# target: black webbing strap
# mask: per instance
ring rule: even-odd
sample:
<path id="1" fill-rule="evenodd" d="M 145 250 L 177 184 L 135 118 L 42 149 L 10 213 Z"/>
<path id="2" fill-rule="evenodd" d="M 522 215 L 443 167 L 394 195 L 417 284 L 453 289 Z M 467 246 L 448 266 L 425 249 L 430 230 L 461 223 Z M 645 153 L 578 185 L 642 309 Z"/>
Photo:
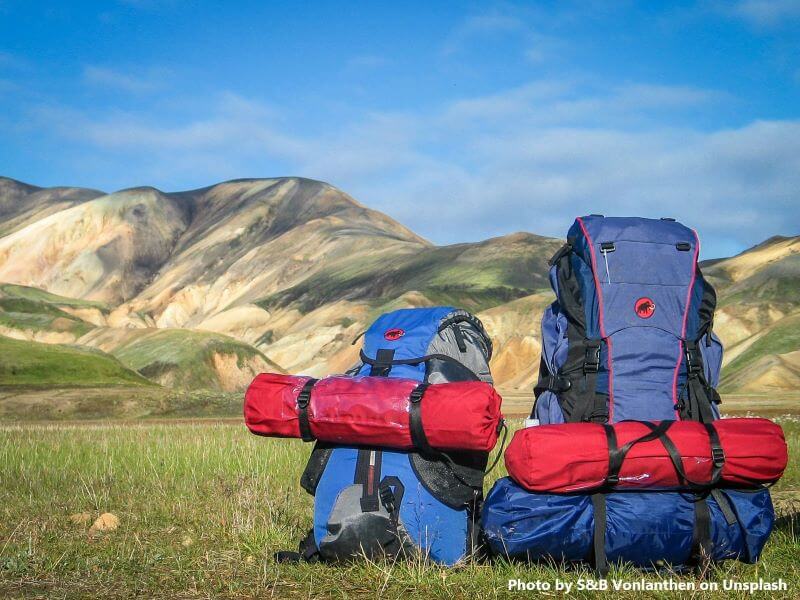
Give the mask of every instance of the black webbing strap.
<path id="1" fill-rule="evenodd" d="M 465 353 L 467 350 L 466 344 L 463 333 L 459 325 L 455 324 L 452 329 L 458 348 L 461 353 Z"/>
<path id="2" fill-rule="evenodd" d="M 737 524 L 740 529 L 743 539 L 747 534 L 746 530 L 739 518 L 729 497 L 723 490 L 717 489 L 711 489 L 710 494 L 718 506 L 729 527 Z M 743 550 L 745 553 L 744 562 L 754 562 L 749 550 L 749 545 L 744 543 Z"/>
<path id="3" fill-rule="evenodd" d="M 602 493 L 594 493 L 591 497 L 594 513 L 594 524 L 592 554 L 592 563 L 598 575 L 604 578 L 608 573 L 609 569 L 605 546 L 607 519 L 606 495 Z"/>
<path id="4" fill-rule="evenodd" d="M 307 380 L 300 392 L 296 400 L 298 411 L 299 426 L 301 437 L 305 442 L 314 441 L 315 438 L 311 432 L 308 414 L 308 408 L 310 401 L 312 389 L 319 379 L 312 378 Z"/>
<path id="5" fill-rule="evenodd" d="M 707 489 L 718 484 L 722 474 L 725 458 L 718 433 L 712 423 L 705 423 L 704 425 L 709 437 L 712 465 L 709 481 L 701 482 L 690 480 L 685 471 L 680 453 L 674 443 L 666 433 L 675 421 L 662 421 L 658 425 L 648 422 L 641 422 L 642 425 L 650 429 L 650 432 L 619 447 L 614 429 L 609 425 L 603 425 L 607 441 L 609 454 L 609 463 L 608 472 L 604 485 L 613 486 L 618 483 L 620 471 L 625 458 L 633 446 L 640 443 L 658 440 L 665 449 L 681 482 L 693 489 Z"/>
<path id="6" fill-rule="evenodd" d="M 491 465 L 484 472 L 485 475 L 491 472 L 496 466 L 501 458 L 502 458 L 506 443 L 509 429 L 504 419 L 501 418 L 496 430 L 498 435 L 502 429 L 503 433 L 500 446 L 495 458 Z"/>
<path id="7" fill-rule="evenodd" d="M 624 455 L 620 455 L 620 450 L 618 446 L 615 430 L 609 424 L 603 424 L 603 426 L 607 441 L 609 456 L 609 462 L 608 473 L 604 485 L 613 486 L 617 484 L 619 480 L 619 471 L 624 460 Z"/>
<path id="8" fill-rule="evenodd" d="M 319 550 L 315 541 L 313 527 L 299 543 L 297 552 L 293 551 L 278 551 L 274 553 L 274 558 L 277 563 L 287 563 L 304 561 L 307 562 L 316 562 L 319 558 Z"/>
<path id="9" fill-rule="evenodd" d="M 666 437 L 665 433 L 674 422 L 672 421 L 662 421 L 657 427 L 651 423 L 643 422 L 642 424 L 650 428 L 650 432 L 636 439 L 632 440 L 621 447 L 617 446 L 616 436 L 613 429 L 610 425 L 604 425 L 604 429 L 607 438 L 609 450 L 609 464 L 608 473 L 605 484 L 614 485 L 618 482 L 619 473 L 626 456 L 633 446 L 640 443 L 651 441 L 658 439 L 663 442 Z M 680 462 L 680 456 L 676 457 Z"/>
<path id="10" fill-rule="evenodd" d="M 375 361 L 371 363 L 370 376 L 388 376 L 393 364 L 394 353 L 395 353 L 394 349 L 378 349 L 376 355 Z"/>
<path id="11" fill-rule="evenodd" d="M 457 364 L 466 369 L 463 363 L 454 357 L 443 354 L 431 354 L 419 357 L 404 359 L 398 359 L 380 360 L 380 355 L 381 351 L 379 349 L 375 359 L 368 356 L 362 348 L 359 355 L 362 363 L 370 365 L 373 367 L 389 365 L 389 367 L 397 365 L 417 365 L 434 359 Z M 476 380 L 480 379 L 477 374 L 473 373 Z M 370 375 L 373 374 L 371 369 Z M 387 371 L 385 376 L 389 374 Z"/>
<path id="12" fill-rule="evenodd" d="M 717 485 L 721 477 L 725 461 L 724 452 L 722 448 L 718 433 L 712 423 L 703 423 L 708 434 L 712 461 L 711 475 L 708 482 L 700 482 L 689 479 L 683 466 L 683 462 L 679 452 L 673 441 L 662 431 L 657 437 L 667 451 L 674 468 L 680 479 L 688 486 L 694 489 L 706 489 Z M 648 422 L 641 423 L 651 429 L 651 434 L 655 432 L 660 428 Z M 644 441 L 647 436 L 633 442 Z M 667 423 L 671 424 L 675 421 L 663 421 Z"/>
<path id="13" fill-rule="evenodd" d="M 696 499 L 694 503 L 694 510 L 695 514 L 693 536 L 693 542 L 692 559 L 696 566 L 701 567 L 706 566 L 711 557 L 712 542 L 711 535 L 711 519 L 710 510 L 705 496 Z"/>
<path id="14" fill-rule="evenodd" d="M 725 454 L 717 431 L 712 422 L 705 422 L 704 426 L 708 434 L 711 451 L 712 463 L 712 472 L 708 485 L 713 486 L 717 484 L 721 478 L 723 469 L 725 462 Z"/>
<path id="15" fill-rule="evenodd" d="M 684 356 L 687 374 L 686 388 L 688 405 L 683 406 L 682 418 L 686 420 L 693 420 L 707 423 L 714 420 L 712 404 L 719 401 L 718 394 L 713 393 L 711 387 L 706 380 L 703 367 L 702 356 L 696 342 L 692 340 L 684 340 Z"/>
<path id="16" fill-rule="evenodd" d="M 738 523 L 738 518 L 728 497 L 719 489 L 712 489 L 710 492 L 711 497 L 715 500 L 720 509 L 721 512 L 726 520 L 726 523 L 730 526 Z"/>
<path id="17" fill-rule="evenodd" d="M 399 512 L 404 494 L 405 488 L 400 479 L 395 476 L 387 476 L 380 482 L 379 489 L 379 496 L 382 504 L 389 514 L 394 529 L 394 533 L 399 537 Z"/>
<path id="18" fill-rule="evenodd" d="M 570 420 L 592 422 L 607 420 L 607 412 L 605 406 L 605 400 L 602 401 L 603 406 L 597 406 L 598 398 L 605 398 L 596 393 L 597 380 L 600 369 L 600 360 L 602 344 L 601 340 L 585 339 L 584 344 L 583 376 L 580 390 L 577 395 L 578 399 L 574 411 L 575 418 Z"/>
<path id="19" fill-rule="evenodd" d="M 409 407 L 410 429 L 411 437 L 414 447 L 425 453 L 430 454 L 435 452 L 429 443 L 423 427 L 421 411 L 421 403 L 425 392 L 430 385 L 427 383 L 421 383 L 414 388 L 409 397 Z"/>

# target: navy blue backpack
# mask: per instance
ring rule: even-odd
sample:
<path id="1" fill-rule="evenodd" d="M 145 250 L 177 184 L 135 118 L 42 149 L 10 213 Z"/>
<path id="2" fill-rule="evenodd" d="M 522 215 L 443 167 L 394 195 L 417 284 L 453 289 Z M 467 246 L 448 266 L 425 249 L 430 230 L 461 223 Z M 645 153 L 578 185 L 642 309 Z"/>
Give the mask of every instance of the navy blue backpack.
<path id="1" fill-rule="evenodd" d="M 707 422 L 719 417 L 717 386 L 722 358 L 722 345 L 712 331 L 716 297 L 713 287 L 704 279 L 698 265 L 699 241 L 694 231 L 671 219 L 619 218 L 594 215 L 577 218 L 568 233 L 567 242 L 551 259 L 550 280 L 557 299 L 542 315 L 542 356 L 533 417 L 543 424 L 586 421 L 615 422 L 626 420 L 663 420 L 686 419 Z"/>
<path id="2" fill-rule="evenodd" d="M 450 566 L 471 554 L 476 545 L 484 476 L 489 454 L 481 452 L 441 453 L 406 452 L 383 448 L 342 446 L 317 442 L 300 483 L 314 498 L 314 522 L 312 530 L 300 546 L 300 554 L 307 560 L 319 559 L 333 561 L 362 557 L 373 558 L 398 555 L 421 556 Z M 473 380 L 492 381 L 488 365 L 492 349 L 491 342 L 480 321 L 468 312 L 450 307 L 400 309 L 381 316 L 365 333 L 359 364 L 346 374 L 353 376 L 379 376 L 405 378 L 431 383 Z"/>

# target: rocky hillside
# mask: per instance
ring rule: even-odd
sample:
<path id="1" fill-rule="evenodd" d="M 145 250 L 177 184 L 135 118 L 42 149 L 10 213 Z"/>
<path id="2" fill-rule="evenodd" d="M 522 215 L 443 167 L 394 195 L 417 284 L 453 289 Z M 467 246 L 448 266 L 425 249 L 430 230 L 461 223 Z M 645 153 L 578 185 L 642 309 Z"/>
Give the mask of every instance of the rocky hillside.
<path id="1" fill-rule="evenodd" d="M 436 247 L 387 216 L 367 208 L 329 184 L 301 178 L 238 180 L 187 192 L 167 193 L 151 188 L 135 188 L 110 194 L 74 188 L 43 189 L 0 177 L 0 335 L 17 339 L 93 348 L 117 359 L 124 367 L 165 386 L 238 390 L 256 373 L 267 368 L 320 375 L 344 370 L 354 362 L 358 350 L 350 343 L 380 312 L 402 306 L 454 304 L 478 313 L 494 338 L 497 350 L 492 365 L 497 381 L 504 389 L 529 390 L 535 380 L 540 345 L 537 325 L 542 311 L 552 298 L 547 280 L 547 260 L 562 242 L 528 233 L 517 233 L 476 243 Z M 707 264 L 704 269 L 721 294 L 716 329 L 728 346 L 724 390 L 749 391 L 768 386 L 791 390 L 798 382 L 796 312 L 800 304 L 798 238 L 774 238 L 736 257 Z"/>

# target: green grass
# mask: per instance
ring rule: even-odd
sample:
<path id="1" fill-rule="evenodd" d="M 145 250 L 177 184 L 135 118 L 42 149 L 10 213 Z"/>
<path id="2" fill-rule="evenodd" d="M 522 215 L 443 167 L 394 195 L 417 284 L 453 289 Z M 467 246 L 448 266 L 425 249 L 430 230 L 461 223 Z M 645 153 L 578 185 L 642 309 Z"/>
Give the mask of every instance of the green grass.
<path id="1" fill-rule="evenodd" d="M 101 302 L 71 298 L 54 294 L 38 288 L 13 284 L 4 283 L 0 285 L 0 296 L 8 298 L 19 298 L 60 306 L 64 306 L 78 308 L 96 308 L 107 313 L 109 309 L 107 305 Z"/>
<path id="2" fill-rule="evenodd" d="M 511 596 L 506 590 L 509 579 L 554 581 L 556 577 L 570 581 L 593 576 L 588 570 L 542 565 L 510 564 L 504 561 L 470 562 L 450 569 L 419 562 L 356 563 L 339 567 L 315 564 L 275 564 L 273 551 L 293 548 L 311 524 L 312 500 L 297 483 L 310 447 L 296 440 L 271 440 L 252 436 L 239 424 L 96 424 L 4 426 L 0 439 L 0 595 L 55 597 L 252 597 L 487 598 Z M 783 516 L 757 566 L 726 562 L 709 573 L 712 581 L 730 577 L 745 581 L 782 578 L 790 583 L 789 597 L 796 596 L 800 585 L 800 543 L 797 532 L 797 505 L 788 500 L 777 503 Z M 110 511 L 121 519 L 119 530 L 92 536 L 87 525 L 72 524 L 68 515 L 85 511 L 93 515 Z M 789 496 L 800 487 L 800 471 L 795 460 L 785 478 L 774 489 L 776 498 Z M 794 457 L 800 449 L 800 422 L 783 422 Z M 643 575 L 629 567 L 612 570 L 612 576 L 636 581 Z M 648 594 L 622 593 L 613 597 L 640 598 Z M 650 597 L 677 598 L 678 594 L 650 594 Z M 573 597 L 596 597 L 586 592 Z M 744 593 L 728 597 L 750 597 Z"/>
<path id="3" fill-rule="evenodd" d="M 49 386 L 54 387 L 120 385 L 154 385 L 146 379 L 122 365 L 117 359 L 100 351 L 72 346 L 15 340 L 0 335 L 0 386 Z"/>
<path id="4" fill-rule="evenodd" d="M 60 309 L 55 305 L 46 302 L 20 297 L 2 297 L 0 301 L 0 325 L 15 329 L 36 331 L 63 332 L 71 332 L 78 338 L 93 329 L 93 325 Z"/>
<path id="5" fill-rule="evenodd" d="M 218 375 L 213 366 L 214 354 L 235 355 L 240 367 L 246 359 L 258 356 L 267 359 L 260 351 L 233 338 L 216 333 L 177 329 L 160 329 L 135 338 L 131 341 L 115 349 L 113 353 L 122 363 L 150 379 L 168 376 L 172 387 L 182 387 L 188 389 L 214 389 L 219 387 Z"/>
<path id="6" fill-rule="evenodd" d="M 98 420 L 103 419 L 196 419 L 215 418 L 240 419 L 242 412 L 242 393 L 224 392 L 205 390 L 172 390 L 159 386 L 120 386 L 58 388 L 50 387 L 0 387 L 0 421 L 13 422 L 44 422 Z"/>

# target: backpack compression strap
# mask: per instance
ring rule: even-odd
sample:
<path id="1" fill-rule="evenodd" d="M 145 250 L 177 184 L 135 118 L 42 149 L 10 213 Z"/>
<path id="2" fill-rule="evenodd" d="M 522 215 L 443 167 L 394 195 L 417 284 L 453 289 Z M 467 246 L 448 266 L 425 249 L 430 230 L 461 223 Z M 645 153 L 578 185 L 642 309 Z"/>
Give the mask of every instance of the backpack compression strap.
<path id="1" fill-rule="evenodd" d="M 720 396 L 708 382 L 705 376 L 702 356 L 696 341 L 686 340 L 684 344 L 684 354 L 687 374 L 686 387 L 688 400 L 679 402 L 677 408 L 682 420 L 691 420 L 709 423 L 715 419 L 711 405 L 721 403 Z"/>
<path id="2" fill-rule="evenodd" d="M 717 430 L 712 423 L 703 423 L 708 434 L 712 460 L 712 469 L 709 480 L 705 482 L 692 481 L 686 474 L 680 453 L 674 443 L 667 434 L 669 429 L 676 421 L 663 421 L 658 425 L 648 422 L 640 423 L 649 428 L 650 432 L 619 447 L 614 429 L 608 425 L 603 425 L 607 440 L 609 451 L 609 463 L 608 474 L 604 486 L 613 487 L 619 482 L 619 474 L 625 458 L 631 449 L 637 444 L 657 440 L 663 445 L 678 476 L 686 485 L 693 489 L 708 489 L 716 486 L 721 478 L 725 460 L 725 456 Z"/>
<path id="3" fill-rule="evenodd" d="M 450 356 L 443 354 L 432 354 L 414 358 L 406 359 L 394 359 L 387 354 L 381 355 L 382 350 L 379 350 L 375 359 L 370 358 L 362 349 L 360 352 L 360 361 L 371 366 L 370 375 L 379 375 L 388 366 L 389 370 L 396 365 L 417 365 L 427 361 L 435 359 L 455 363 L 467 370 L 474 375 L 475 380 L 480 380 L 477 374 L 468 369 L 458 360 Z M 376 367 L 380 369 L 378 373 L 375 372 Z M 393 357 L 393 351 L 390 350 L 386 352 L 391 352 Z"/>

